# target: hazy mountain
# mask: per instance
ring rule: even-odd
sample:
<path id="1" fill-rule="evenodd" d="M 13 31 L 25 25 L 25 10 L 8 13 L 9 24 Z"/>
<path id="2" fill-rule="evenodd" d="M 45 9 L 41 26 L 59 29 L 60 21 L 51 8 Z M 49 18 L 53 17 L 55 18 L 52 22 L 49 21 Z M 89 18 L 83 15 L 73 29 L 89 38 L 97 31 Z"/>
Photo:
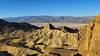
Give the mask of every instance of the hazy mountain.
<path id="1" fill-rule="evenodd" d="M 63 22 L 70 23 L 68 22 L 73 23 L 86 23 L 92 20 L 92 18 L 93 20 L 95 16 L 88 16 L 80 17 L 66 16 L 24 16 L 20 17 L 11 17 L 5 18 L 3 19 L 11 22 L 22 22 L 35 23 L 46 23 L 50 22 L 48 23 L 53 22 Z"/>

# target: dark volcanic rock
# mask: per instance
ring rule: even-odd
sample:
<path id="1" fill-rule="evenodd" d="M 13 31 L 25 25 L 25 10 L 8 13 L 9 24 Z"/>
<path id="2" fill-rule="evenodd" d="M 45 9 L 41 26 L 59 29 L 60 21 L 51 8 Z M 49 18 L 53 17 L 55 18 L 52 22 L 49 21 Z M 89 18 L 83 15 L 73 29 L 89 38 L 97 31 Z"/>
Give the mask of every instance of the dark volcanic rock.
<path id="1" fill-rule="evenodd" d="M 72 33 L 76 33 L 80 31 L 76 28 L 71 28 L 64 26 L 60 27 L 59 26 L 58 30 L 63 30 L 61 31 Z"/>
<path id="2" fill-rule="evenodd" d="M 30 31 L 33 29 L 38 29 L 38 27 L 34 25 L 28 24 L 30 23 L 20 22 L 22 23 L 10 22 L 5 21 L 2 19 L 0 19 L 0 32 L 11 32 L 17 30 Z"/>

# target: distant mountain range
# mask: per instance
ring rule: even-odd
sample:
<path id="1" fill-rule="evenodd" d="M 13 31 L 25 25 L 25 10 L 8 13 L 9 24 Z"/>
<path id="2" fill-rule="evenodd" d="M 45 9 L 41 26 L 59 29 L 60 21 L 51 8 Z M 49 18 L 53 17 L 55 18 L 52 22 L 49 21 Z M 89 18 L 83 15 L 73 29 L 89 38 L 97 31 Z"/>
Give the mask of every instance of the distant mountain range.
<path id="1" fill-rule="evenodd" d="M 71 23 L 87 23 L 92 20 L 93 20 L 95 16 L 88 16 L 80 17 L 66 16 L 24 16 L 20 17 L 13 17 L 3 18 L 3 19 L 8 21 L 11 22 L 21 22 L 34 23 L 51 23 L 58 22 Z"/>

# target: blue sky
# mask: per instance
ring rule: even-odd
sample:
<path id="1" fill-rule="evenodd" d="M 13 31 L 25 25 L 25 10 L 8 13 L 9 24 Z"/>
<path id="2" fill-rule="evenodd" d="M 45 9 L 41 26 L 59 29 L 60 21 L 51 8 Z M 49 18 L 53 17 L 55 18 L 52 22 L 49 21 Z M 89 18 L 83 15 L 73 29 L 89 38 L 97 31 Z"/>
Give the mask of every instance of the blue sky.
<path id="1" fill-rule="evenodd" d="M 0 17 L 9 17 L 24 16 L 34 16 L 38 15 L 36 16 L 44 15 L 59 16 L 91 16 L 95 15 L 100 14 L 100 0 L 0 0 Z"/>

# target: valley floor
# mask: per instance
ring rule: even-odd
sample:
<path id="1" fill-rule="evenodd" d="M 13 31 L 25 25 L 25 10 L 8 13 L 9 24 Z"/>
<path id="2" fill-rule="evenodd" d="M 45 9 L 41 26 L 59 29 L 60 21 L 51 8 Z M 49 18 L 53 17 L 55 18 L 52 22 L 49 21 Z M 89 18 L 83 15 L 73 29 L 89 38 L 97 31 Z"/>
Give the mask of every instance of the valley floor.
<path id="1" fill-rule="evenodd" d="M 89 24 L 83 23 L 50 23 L 51 24 L 56 27 L 63 26 L 72 27 L 76 27 L 88 25 Z M 30 23 L 30 24 L 38 26 L 40 26 L 40 27 L 45 25 L 48 24 L 50 24 L 48 23 Z"/>

